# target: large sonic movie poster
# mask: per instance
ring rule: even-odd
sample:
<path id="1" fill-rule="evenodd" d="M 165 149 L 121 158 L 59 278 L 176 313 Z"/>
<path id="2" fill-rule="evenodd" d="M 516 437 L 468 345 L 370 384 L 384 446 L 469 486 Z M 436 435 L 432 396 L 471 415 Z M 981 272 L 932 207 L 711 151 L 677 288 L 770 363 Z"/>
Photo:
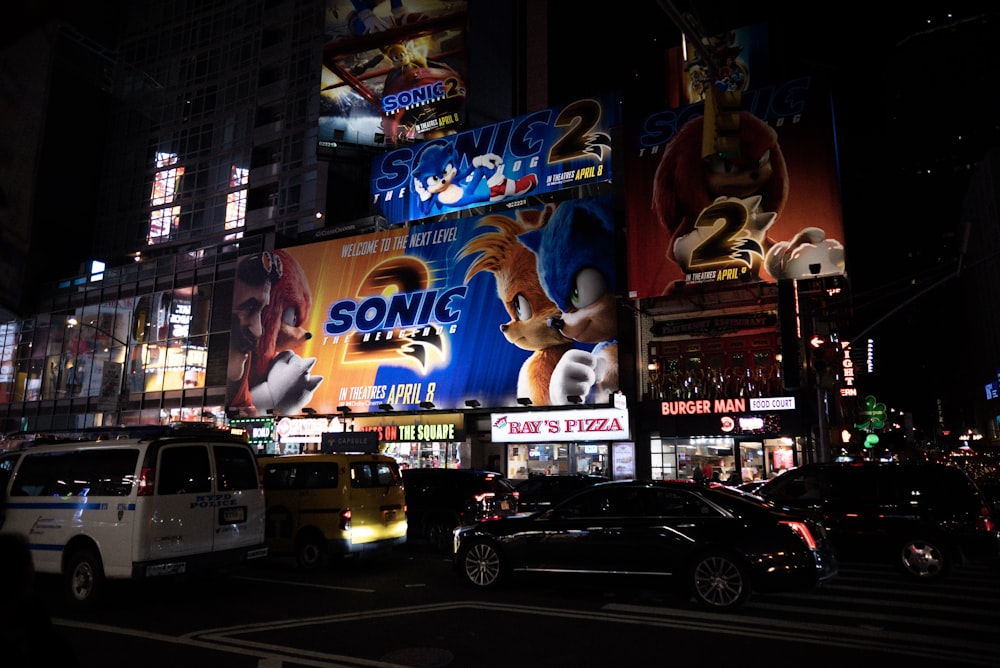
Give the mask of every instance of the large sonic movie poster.
<path id="1" fill-rule="evenodd" d="M 628 128 L 628 151 L 626 155 L 629 292 L 630 299 L 678 295 L 693 288 L 736 286 L 749 283 L 837 275 L 845 273 L 844 234 L 829 90 L 809 77 L 742 93 L 737 135 L 739 148 L 736 155 L 703 159 L 704 104 L 697 104 L 647 115 L 637 127 Z"/>
<path id="2" fill-rule="evenodd" d="M 605 99 L 589 98 L 446 137 L 426 141 L 418 146 L 397 149 L 374 159 L 372 169 L 372 209 L 393 225 L 452 214 L 466 215 L 504 209 L 537 200 L 537 196 L 571 188 L 611 181 L 611 128 L 621 123 L 617 96 L 608 94 Z"/>
<path id="3" fill-rule="evenodd" d="M 613 212 L 610 195 L 519 208 L 455 221 L 442 221 L 246 256 L 238 264 L 230 363 L 229 408 L 244 414 L 299 414 L 307 408 L 329 415 L 346 405 L 356 412 L 376 411 L 385 403 L 397 410 L 418 409 L 423 401 L 441 408 L 461 408 L 472 398 L 487 406 L 513 406 L 522 397 L 537 405 L 607 402 L 618 385 L 616 294 Z"/>

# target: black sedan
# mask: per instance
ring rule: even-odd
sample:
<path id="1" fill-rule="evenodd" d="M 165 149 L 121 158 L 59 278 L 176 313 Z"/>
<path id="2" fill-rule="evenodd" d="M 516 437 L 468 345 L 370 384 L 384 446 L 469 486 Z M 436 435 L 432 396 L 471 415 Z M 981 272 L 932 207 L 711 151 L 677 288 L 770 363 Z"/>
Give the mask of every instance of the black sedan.
<path id="1" fill-rule="evenodd" d="M 573 493 L 598 483 L 610 481 L 607 477 L 587 474 L 571 474 L 567 475 L 543 475 L 533 476 L 516 484 L 516 488 L 519 494 L 518 501 L 518 509 L 525 512 L 531 512 L 547 509 L 557 502 L 567 497 Z"/>
<path id="2" fill-rule="evenodd" d="M 481 522 L 455 529 L 454 565 L 465 581 L 478 588 L 493 588 L 514 572 L 582 573 L 663 576 L 686 588 L 698 603 L 716 609 L 732 608 L 745 602 L 752 591 L 806 590 L 837 574 L 837 562 L 822 527 L 808 515 L 776 508 L 760 499 L 721 485 L 708 485 L 687 481 L 625 481 L 600 483 L 575 494 L 546 511 Z"/>

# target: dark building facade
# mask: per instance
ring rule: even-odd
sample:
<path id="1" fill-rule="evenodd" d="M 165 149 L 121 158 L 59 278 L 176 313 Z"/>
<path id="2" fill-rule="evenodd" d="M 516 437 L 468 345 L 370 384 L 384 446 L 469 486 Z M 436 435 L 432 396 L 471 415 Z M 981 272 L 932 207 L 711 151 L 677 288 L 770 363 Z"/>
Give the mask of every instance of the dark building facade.
<path id="1" fill-rule="evenodd" d="M 389 220 L 372 205 L 372 167 L 392 151 L 434 136 L 387 143 L 383 131 L 358 141 L 348 129 L 324 127 L 330 103 L 322 88 L 331 70 L 364 83 L 367 63 L 340 60 L 330 29 L 364 15 L 345 1 L 261 0 L 181 4 L 174 2 L 123 3 L 114 32 L 97 41 L 66 22 L 43 23 L 61 43 L 97 56 L 103 155 L 89 154 L 86 169 L 97 173 L 93 215 L 79 222 L 85 233 L 58 269 L 44 263 L 49 224 L 36 229 L 27 275 L 38 299 L 7 298 L 22 311 L 2 325 L 1 415 L 5 431 L 37 432 L 195 420 L 247 425 L 267 451 L 318 450 L 324 430 L 378 430 L 387 449 L 407 463 L 491 466 L 518 478 L 556 462 L 557 469 L 670 478 L 736 473 L 748 479 L 839 453 L 842 429 L 855 426 L 857 353 L 823 361 L 807 346 L 812 335 L 828 343 L 849 340 L 849 283 L 836 277 L 763 282 L 724 291 L 691 286 L 683 303 L 657 296 L 633 297 L 620 279 L 616 296 L 618 384 L 610 394 L 574 401 L 484 403 L 419 401 L 372 401 L 348 411 L 337 400 L 250 415 L 236 411 L 227 379 L 234 335 L 234 296 L 240 259 L 314 243 L 433 223 L 429 220 Z M 623 115 L 641 119 L 659 109 L 684 107 L 670 84 L 670 49 L 681 44 L 680 18 L 702 31 L 732 30 L 767 18 L 721 4 L 711 16 L 671 15 L 672 3 L 643 10 L 648 22 L 610 14 L 601 23 L 609 33 L 628 30 L 651 56 L 631 60 L 590 39 L 562 37 L 567 2 L 456 3 L 450 15 L 431 3 L 410 2 L 436 28 L 458 20 L 465 42 L 440 54 L 464 53 L 468 89 L 461 118 L 466 132 L 618 89 Z M 527 202 L 536 209 L 602 194 L 614 195 L 616 230 L 611 244 L 620 276 L 637 273 L 624 222 L 632 193 L 624 162 L 631 149 L 624 123 L 611 129 L 615 179 L 585 188 L 557 190 Z M 577 412 L 609 426 L 607 434 L 528 436 L 495 431 L 498 418 L 523 414 L 521 423 L 572 420 Z M 776 52 L 758 56 L 776 83 L 814 74 L 784 38 L 794 33 L 774 25 Z M 49 202 L 60 191 L 52 176 L 31 189 Z M 362 31 L 349 36 L 368 49 L 379 39 Z M 401 19 L 398 26 L 417 44 L 423 33 Z M 25 44 L 20 38 L 5 51 L 9 63 Z M 418 439 L 416 427 L 428 424 L 438 425 Z M 378 11 L 388 26 L 388 1 Z M 463 220 L 455 211 L 442 219 Z"/>

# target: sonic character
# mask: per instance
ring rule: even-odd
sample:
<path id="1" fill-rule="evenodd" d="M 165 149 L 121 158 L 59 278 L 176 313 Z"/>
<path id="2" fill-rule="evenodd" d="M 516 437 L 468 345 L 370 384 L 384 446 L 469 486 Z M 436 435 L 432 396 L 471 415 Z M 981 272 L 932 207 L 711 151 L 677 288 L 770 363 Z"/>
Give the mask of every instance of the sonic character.
<path id="1" fill-rule="evenodd" d="M 570 396 L 588 397 L 593 389 L 599 398 L 619 389 L 616 295 L 616 282 L 614 224 L 607 198 L 562 202 L 543 228 L 520 235 L 523 243 L 537 254 L 539 278 L 545 291 L 560 309 L 560 313 L 549 318 L 549 326 L 579 343 L 594 344 L 590 351 L 574 348 L 561 357 L 552 373 L 549 391 L 551 404 L 566 405 Z"/>
<path id="2" fill-rule="evenodd" d="M 490 227 L 497 231 L 478 235 L 470 240 L 462 250 L 459 257 L 477 255 L 466 274 L 466 283 L 479 272 L 488 271 L 494 275 L 498 295 L 511 318 L 509 322 L 499 325 L 504 337 L 515 346 L 533 352 L 520 366 L 517 383 L 517 397 L 527 397 L 536 405 L 548 405 L 550 401 L 550 384 L 553 372 L 562 356 L 574 347 L 573 341 L 560 331 L 549 326 L 549 320 L 559 316 L 560 310 L 546 294 L 539 280 L 536 255 L 518 239 L 518 234 L 543 226 L 552 213 L 555 205 L 548 205 L 543 209 L 520 209 L 515 219 L 500 215 L 489 215 L 482 218 L 476 227 Z"/>
<path id="3" fill-rule="evenodd" d="M 537 176 L 532 173 L 516 180 L 505 177 L 503 160 L 499 155 L 488 153 L 474 157 L 469 167 L 461 169 L 461 159 L 456 153 L 453 145 L 435 144 L 428 147 L 422 152 L 413 172 L 413 188 L 420 199 L 420 210 L 426 215 L 451 208 L 464 208 L 475 203 L 500 201 L 507 198 L 527 193 L 537 185 Z M 479 185 L 485 178 L 488 192 L 480 192 Z"/>

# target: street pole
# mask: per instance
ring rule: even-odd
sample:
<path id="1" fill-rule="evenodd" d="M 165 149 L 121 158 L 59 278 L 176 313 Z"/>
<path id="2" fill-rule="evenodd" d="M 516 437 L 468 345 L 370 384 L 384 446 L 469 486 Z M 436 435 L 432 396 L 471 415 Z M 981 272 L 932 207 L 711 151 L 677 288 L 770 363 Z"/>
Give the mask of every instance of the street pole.
<path id="1" fill-rule="evenodd" d="M 77 325 L 92 327 L 96 332 L 105 336 L 122 347 L 124 352 L 123 359 L 121 363 L 121 367 L 118 391 L 115 402 L 116 426 L 122 426 L 123 405 L 129 393 L 127 382 L 127 366 L 129 362 L 131 347 L 129 343 L 119 338 L 112 333 L 100 327 L 93 322 L 81 322 L 72 316 L 67 319 L 67 327 L 71 328 Z"/>

